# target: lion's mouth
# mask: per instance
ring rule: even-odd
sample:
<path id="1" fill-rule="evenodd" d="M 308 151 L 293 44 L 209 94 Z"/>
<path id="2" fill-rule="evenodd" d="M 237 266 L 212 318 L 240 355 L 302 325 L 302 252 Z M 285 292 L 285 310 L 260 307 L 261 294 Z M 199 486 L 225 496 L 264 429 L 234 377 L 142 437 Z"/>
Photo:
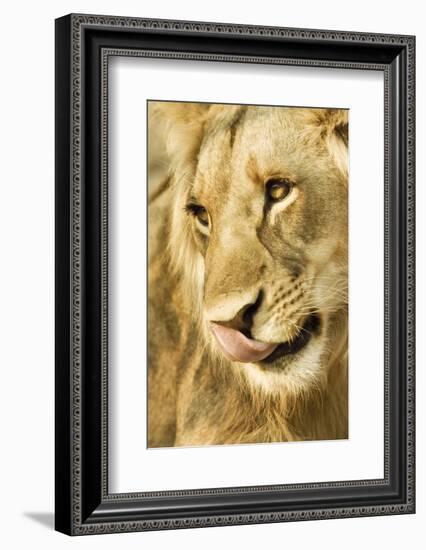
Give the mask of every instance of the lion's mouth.
<path id="1" fill-rule="evenodd" d="M 279 343 L 269 343 L 257 341 L 237 330 L 212 322 L 210 326 L 218 344 L 225 356 L 231 361 L 246 362 L 256 362 L 271 363 L 284 356 L 289 355 L 294 355 L 307 345 L 312 336 L 318 330 L 320 323 L 319 315 L 311 314 L 306 319 L 302 327 L 297 336 L 290 341 Z"/>
<path id="2" fill-rule="evenodd" d="M 320 325 L 320 317 L 316 314 L 311 314 L 306 319 L 301 329 L 296 337 L 290 341 L 285 342 L 280 344 L 274 349 L 272 353 L 263 359 L 263 363 L 271 363 L 284 356 L 296 354 L 306 346 L 314 334 L 318 332 Z"/>

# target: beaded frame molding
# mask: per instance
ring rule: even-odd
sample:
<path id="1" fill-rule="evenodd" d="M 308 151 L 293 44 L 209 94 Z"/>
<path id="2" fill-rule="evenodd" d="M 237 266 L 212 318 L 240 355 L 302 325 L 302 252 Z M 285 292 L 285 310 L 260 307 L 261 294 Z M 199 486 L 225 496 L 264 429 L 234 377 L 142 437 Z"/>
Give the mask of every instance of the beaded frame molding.
<path id="1" fill-rule="evenodd" d="M 65 534 L 76 535 L 334 518 L 415 513 L 414 388 L 414 316 L 415 38 L 411 36 L 239 25 L 72 14 L 56 20 L 56 321 L 55 528 Z M 121 494 L 108 493 L 108 240 L 108 153 L 108 60 L 113 56 L 200 60 L 383 71 L 384 77 L 384 197 L 385 225 L 384 292 L 385 304 L 384 327 L 384 478 L 354 481 Z"/>

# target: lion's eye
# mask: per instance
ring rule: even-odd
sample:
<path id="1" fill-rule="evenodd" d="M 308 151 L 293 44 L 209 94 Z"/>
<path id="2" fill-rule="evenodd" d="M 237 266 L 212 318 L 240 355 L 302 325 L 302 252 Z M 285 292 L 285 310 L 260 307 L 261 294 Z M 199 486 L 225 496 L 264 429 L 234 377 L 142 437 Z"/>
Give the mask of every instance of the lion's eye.
<path id="1" fill-rule="evenodd" d="M 203 226 L 207 228 L 209 225 L 209 215 L 206 209 L 200 205 L 198 204 L 191 203 L 187 204 L 185 208 L 187 212 L 188 212 L 195 217 L 198 222 Z"/>
<path id="2" fill-rule="evenodd" d="M 283 179 L 272 179 L 267 182 L 266 187 L 266 191 L 267 197 L 270 201 L 274 202 L 278 202 L 283 200 L 290 192 L 292 188 L 292 184 L 289 180 Z"/>
<path id="3" fill-rule="evenodd" d="M 209 217 L 207 211 L 203 207 L 199 207 L 199 208 L 195 215 L 196 215 L 198 221 L 203 225 L 207 227 L 209 224 Z"/>

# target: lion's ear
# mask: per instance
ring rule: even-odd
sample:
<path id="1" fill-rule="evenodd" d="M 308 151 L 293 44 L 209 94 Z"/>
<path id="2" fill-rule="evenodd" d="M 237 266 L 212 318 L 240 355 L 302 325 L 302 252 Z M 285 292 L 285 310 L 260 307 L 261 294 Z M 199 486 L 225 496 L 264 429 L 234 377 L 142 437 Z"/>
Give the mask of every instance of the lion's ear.
<path id="1" fill-rule="evenodd" d="M 149 104 L 149 112 L 151 120 L 151 124 L 160 125 L 163 129 L 168 154 L 175 166 L 195 162 L 202 138 L 204 126 L 211 105 L 203 103 L 171 102 L 167 101 L 151 101 Z"/>
<path id="2" fill-rule="evenodd" d="M 193 126 L 202 123 L 205 118 L 210 107 L 210 104 L 202 103 L 175 102 L 171 101 L 151 101 L 149 106 L 152 106 L 154 116 L 158 116 L 172 124 Z"/>
<path id="3" fill-rule="evenodd" d="M 319 116 L 322 129 L 322 133 L 326 141 L 329 150 L 332 157 L 336 163 L 337 168 L 341 171 L 343 175 L 347 176 L 348 172 L 348 122 L 349 124 L 348 110 L 344 109 L 324 109 Z"/>
<path id="4" fill-rule="evenodd" d="M 330 135 L 334 134 L 334 138 L 342 140 L 346 147 L 348 146 L 348 110 L 340 109 L 327 109 L 327 124 L 329 129 Z"/>

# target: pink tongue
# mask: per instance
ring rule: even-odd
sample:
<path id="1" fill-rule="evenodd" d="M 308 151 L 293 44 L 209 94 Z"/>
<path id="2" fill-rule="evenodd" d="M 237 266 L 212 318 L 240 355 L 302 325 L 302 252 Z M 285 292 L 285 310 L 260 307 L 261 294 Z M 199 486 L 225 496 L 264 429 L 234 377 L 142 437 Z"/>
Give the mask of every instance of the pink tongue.
<path id="1" fill-rule="evenodd" d="M 239 331 L 225 327 L 216 323 L 210 323 L 211 328 L 214 335 L 225 356 L 231 361 L 248 362 L 254 362 L 259 361 L 267 357 L 274 351 L 278 344 L 268 343 L 262 342 L 247 338 Z"/>

